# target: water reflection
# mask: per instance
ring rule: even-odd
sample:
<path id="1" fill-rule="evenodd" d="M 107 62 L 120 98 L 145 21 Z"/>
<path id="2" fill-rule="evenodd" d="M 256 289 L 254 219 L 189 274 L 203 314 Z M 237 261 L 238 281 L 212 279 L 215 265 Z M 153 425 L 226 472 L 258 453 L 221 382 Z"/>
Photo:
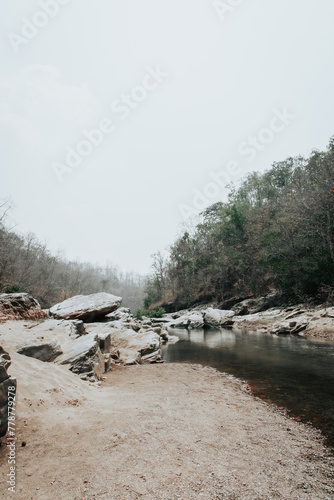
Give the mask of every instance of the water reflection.
<path id="1" fill-rule="evenodd" d="M 264 395 L 269 400 L 277 404 L 288 408 L 293 416 L 309 422 L 321 429 L 327 437 L 330 444 L 334 447 L 334 343 L 312 339 L 293 337 L 280 337 L 258 332 L 247 332 L 240 330 L 196 330 L 172 329 L 171 334 L 176 335 L 181 339 L 178 343 L 164 347 L 163 355 L 166 362 L 185 362 L 198 363 L 211 366 L 245 380 L 252 386 L 256 395 Z"/>

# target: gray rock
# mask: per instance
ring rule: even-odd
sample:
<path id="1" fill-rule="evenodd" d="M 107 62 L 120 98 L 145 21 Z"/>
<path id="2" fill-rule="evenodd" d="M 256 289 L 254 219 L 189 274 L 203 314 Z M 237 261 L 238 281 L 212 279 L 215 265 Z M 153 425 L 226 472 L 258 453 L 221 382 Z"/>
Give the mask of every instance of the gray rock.
<path id="1" fill-rule="evenodd" d="M 220 327 L 222 323 L 231 320 L 231 318 L 235 315 L 234 311 L 228 310 L 222 310 L 210 308 L 209 308 L 204 311 L 203 316 L 204 322 L 204 326 L 211 327 Z"/>
<path id="2" fill-rule="evenodd" d="M 87 333 L 85 329 L 84 323 L 82 320 L 74 319 L 76 320 L 71 320 L 69 321 L 71 330 L 70 335 L 74 337 L 78 337 L 86 334 Z"/>
<path id="3" fill-rule="evenodd" d="M 168 338 L 168 343 L 170 344 L 174 344 L 178 342 L 180 340 L 179 337 L 175 336 L 173 336 L 169 335 Z"/>
<path id="4" fill-rule="evenodd" d="M 142 362 L 142 358 L 149 354 L 161 349 L 161 339 L 159 335 L 153 332 L 137 333 L 129 329 L 117 335 L 120 355 L 119 356 L 123 364 L 136 364 Z M 115 334 L 113 343 L 117 342 Z"/>
<path id="5" fill-rule="evenodd" d="M 118 320 L 131 322 L 134 319 L 132 314 L 131 313 L 130 309 L 122 307 L 119 308 L 113 312 L 106 315 L 105 319 L 109 321 L 118 321 Z"/>
<path id="6" fill-rule="evenodd" d="M 85 296 L 81 295 L 70 298 L 61 303 L 57 304 L 50 309 L 50 313 L 57 319 L 80 319 L 87 322 L 91 322 L 98 318 L 103 317 L 119 308 L 121 304 L 122 298 L 103 292 Z"/>
<path id="7" fill-rule="evenodd" d="M 164 317 L 160 318 L 151 318 L 152 325 L 153 324 L 157 324 L 157 325 L 161 326 L 161 324 L 165 324 L 170 322 L 170 318 L 168 317 Z"/>
<path id="8" fill-rule="evenodd" d="M 262 297 L 248 299 L 238 303 L 234 306 L 232 308 L 236 315 L 240 316 L 244 315 L 253 314 L 264 311 L 274 307 L 281 306 L 283 301 L 281 294 L 277 292 L 273 292 Z"/>
<path id="9" fill-rule="evenodd" d="M 334 307 L 328 307 L 326 310 L 326 317 L 333 318 L 334 318 Z"/>
<path id="10" fill-rule="evenodd" d="M 0 346 L 0 383 L 9 378 L 7 371 L 11 363 L 9 354 Z"/>
<path id="11" fill-rule="evenodd" d="M 102 353 L 110 353 L 111 347 L 111 334 L 107 332 L 99 332 L 98 331 L 97 336 L 99 342 L 99 346 Z"/>
<path id="12" fill-rule="evenodd" d="M 110 371 L 112 366 L 112 362 L 111 353 L 105 353 L 104 356 L 104 372 L 106 372 Z"/>
<path id="13" fill-rule="evenodd" d="M 253 296 L 250 295 L 246 296 L 242 296 L 244 297 L 238 296 L 231 297 L 227 299 L 226 299 L 216 307 L 219 309 L 224 310 L 229 310 L 234 306 L 239 303 L 252 297 Z"/>
<path id="14" fill-rule="evenodd" d="M 16 395 L 16 379 L 8 375 L 7 370 L 10 365 L 10 357 L 8 353 L 0 346 L 0 438 L 6 434 L 8 426 L 8 405 L 9 387 L 15 387 L 15 390 L 10 392 L 14 392 Z"/>
<path id="15" fill-rule="evenodd" d="M 18 353 L 26 356 L 38 359 L 44 362 L 50 362 L 55 360 L 59 355 L 63 354 L 62 348 L 57 342 L 56 340 L 51 341 L 35 339 L 28 343 L 19 345 L 16 349 Z"/>
<path id="16" fill-rule="evenodd" d="M 199 312 L 193 312 L 181 316 L 176 319 L 171 321 L 168 325 L 169 327 L 176 328 L 183 328 L 190 329 L 203 328 L 204 326 L 204 322 L 203 315 Z"/>
<path id="17" fill-rule="evenodd" d="M 138 332 L 140 329 L 140 325 L 136 323 L 132 323 L 128 325 L 130 326 L 129 327 L 135 331 L 136 332 Z"/>
<path id="18" fill-rule="evenodd" d="M 305 330 L 309 324 L 308 320 L 304 315 L 299 318 L 295 317 L 295 321 L 281 321 L 273 324 L 270 333 L 278 335 L 297 335 L 301 332 Z"/>
<path id="19" fill-rule="evenodd" d="M 290 335 L 291 329 L 291 328 L 285 326 L 281 326 L 276 328 L 275 328 L 270 331 L 271 334 L 282 335 Z"/>
<path id="20" fill-rule="evenodd" d="M 16 379 L 12 377 L 8 377 L 7 379 L 3 381 L 0 385 L 0 407 L 7 406 L 8 398 L 8 387 L 12 386 L 16 386 Z"/>
<path id="21" fill-rule="evenodd" d="M 246 303 L 239 303 L 232 308 L 236 315 L 239 316 L 244 316 L 250 314 L 249 311 L 248 307 Z"/>
<path id="22" fill-rule="evenodd" d="M 141 364 L 154 363 L 161 362 L 162 360 L 161 354 L 161 350 L 160 349 L 145 355 L 141 357 Z"/>
<path id="23" fill-rule="evenodd" d="M 293 335 L 296 335 L 304 331 L 308 327 L 308 323 L 299 323 L 301 324 L 296 324 L 292 329 L 290 333 Z"/>
<path id="24" fill-rule="evenodd" d="M 285 321 L 286 320 L 294 318 L 299 315 L 306 313 L 306 310 L 302 309 L 297 309 L 299 310 L 296 310 L 292 312 L 288 315 L 285 317 Z"/>
<path id="25" fill-rule="evenodd" d="M 130 316 L 131 312 L 130 308 L 122 307 L 120 307 L 119 310 L 119 312 L 129 314 Z"/>
<path id="26" fill-rule="evenodd" d="M 104 370 L 104 359 L 99 346 L 100 345 L 98 336 L 93 332 L 74 340 L 71 343 L 67 352 L 66 352 L 59 358 L 58 362 L 63 365 L 70 364 L 70 370 L 77 374 L 88 373 L 92 372 L 100 379 Z"/>

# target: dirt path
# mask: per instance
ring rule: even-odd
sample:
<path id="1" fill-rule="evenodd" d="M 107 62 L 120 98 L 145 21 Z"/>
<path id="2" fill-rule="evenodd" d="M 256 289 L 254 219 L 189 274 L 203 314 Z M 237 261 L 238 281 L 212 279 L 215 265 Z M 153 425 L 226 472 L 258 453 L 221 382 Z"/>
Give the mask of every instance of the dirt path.
<path id="1" fill-rule="evenodd" d="M 240 383 L 211 369 L 190 365 L 156 365 L 119 368 L 109 373 L 100 388 L 90 386 L 61 366 L 43 363 L 14 353 L 10 373 L 17 376 L 19 389 L 17 448 L 17 476 L 16 499 L 112 499 L 116 500 L 139 499 L 151 500 L 232 499 L 255 499 L 324 500 L 334 498 L 333 464 L 316 432 L 277 413 L 265 403 L 257 400 L 242 390 Z M 4 437 L 0 453 L 1 477 L 0 498 L 10 498 L 4 478 L 8 472 L 7 451 Z"/>

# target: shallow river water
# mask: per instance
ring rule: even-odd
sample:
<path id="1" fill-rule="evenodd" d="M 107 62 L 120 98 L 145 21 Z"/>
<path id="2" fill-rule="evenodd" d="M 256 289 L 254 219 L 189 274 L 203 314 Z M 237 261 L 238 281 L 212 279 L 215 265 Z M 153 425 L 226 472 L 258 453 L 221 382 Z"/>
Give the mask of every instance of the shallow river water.
<path id="1" fill-rule="evenodd" d="M 189 362 L 210 366 L 233 375 L 249 383 L 255 395 L 289 410 L 290 418 L 310 423 L 321 430 L 327 439 L 327 444 L 334 448 L 334 342 L 286 336 L 279 337 L 268 334 L 235 330 L 197 330 L 171 329 L 169 334 L 176 335 L 181 339 L 178 343 L 164 346 L 163 355 L 165 362 Z"/>

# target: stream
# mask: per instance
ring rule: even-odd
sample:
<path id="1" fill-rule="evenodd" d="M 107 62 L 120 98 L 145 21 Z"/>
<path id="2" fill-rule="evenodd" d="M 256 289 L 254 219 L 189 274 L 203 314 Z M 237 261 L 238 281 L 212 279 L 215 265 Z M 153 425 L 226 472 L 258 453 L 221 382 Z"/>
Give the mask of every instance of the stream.
<path id="1" fill-rule="evenodd" d="M 214 329 L 200 330 L 170 329 L 170 334 L 179 336 L 180 341 L 175 344 L 168 344 L 163 347 L 163 358 L 167 363 L 178 362 L 196 363 L 212 367 L 246 381 L 250 385 L 254 395 L 288 410 L 290 418 L 311 424 L 321 430 L 326 439 L 327 444 L 334 449 L 334 342 L 313 338 L 307 338 L 288 336 L 276 336 L 268 334 L 238 330 Z"/>

